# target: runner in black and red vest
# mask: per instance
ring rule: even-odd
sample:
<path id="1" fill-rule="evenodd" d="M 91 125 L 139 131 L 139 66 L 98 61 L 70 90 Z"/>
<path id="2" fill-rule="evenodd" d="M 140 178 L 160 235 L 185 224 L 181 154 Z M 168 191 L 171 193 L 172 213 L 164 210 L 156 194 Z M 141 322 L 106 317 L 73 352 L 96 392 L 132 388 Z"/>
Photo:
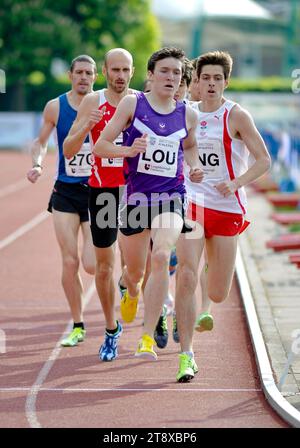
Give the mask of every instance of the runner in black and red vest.
<path id="1" fill-rule="evenodd" d="M 121 324 L 115 317 L 115 290 L 113 276 L 115 261 L 115 252 L 114 247 L 117 239 L 118 229 L 117 221 L 119 200 L 122 195 L 124 186 L 123 165 L 123 159 L 110 159 L 97 157 L 92 154 L 92 173 L 89 179 L 90 192 L 89 199 L 90 222 L 96 257 L 96 286 L 103 310 L 106 322 L 106 329 L 104 343 L 100 346 L 99 357 L 101 361 L 111 361 L 117 357 L 117 341 L 122 332 Z M 77 118 L 64 144 L 64 153 L 67 158 L 71 158 L 76 154 L 89 132 L 94 145 L 106 125 L 113 116 L 117 106 L 122 98 L 129 93 L 133 92 L 128 87 L 134 71 L 132 55 L 126 50 L 121 48 L 116 48 L 109 51 L 105 56 L 102 72 L 107 82 L 107 88 L 88 95 L 79 110 Z M 116 144 L 122 144 L 121 135 L 116 140 Z"/>

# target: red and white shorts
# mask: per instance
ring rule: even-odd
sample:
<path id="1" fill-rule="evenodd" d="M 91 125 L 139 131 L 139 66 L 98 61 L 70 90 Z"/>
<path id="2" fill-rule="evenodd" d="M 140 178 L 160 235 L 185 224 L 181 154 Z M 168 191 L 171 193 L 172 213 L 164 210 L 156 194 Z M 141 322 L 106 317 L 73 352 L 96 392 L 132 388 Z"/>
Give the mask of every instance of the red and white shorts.
<path id="1" fill-rule="evenodd" d="M 210 238 L 213 236 L 234 236 L 243 232 L 248 226 L 250 222 L 244 219 L 244 215 L 242 214 L 230 213 L 222 211 L 202 207 L 194 203 L 190 202 L 188 206 L 187 214 L 187 218 L 198 223 L 204 227 L 205 238 Z"/>

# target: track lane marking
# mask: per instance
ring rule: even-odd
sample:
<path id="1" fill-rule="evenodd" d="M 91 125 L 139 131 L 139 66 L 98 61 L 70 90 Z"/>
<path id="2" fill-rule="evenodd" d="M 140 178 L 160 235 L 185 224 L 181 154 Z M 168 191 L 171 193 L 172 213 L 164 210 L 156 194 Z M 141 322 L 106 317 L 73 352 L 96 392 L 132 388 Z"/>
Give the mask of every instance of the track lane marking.
<path id="1" fill-rule="evenodd" d="M 47 388 L 39 387 L 38 392 L 76 392 L 80 393 L 83 392 L 103 392 L 107 391 L 112 392 L 143 391 L 159 392 L 166 391 L 164 392 L 173 391 L 185 392 L 187 391 L 212 392 L 230 392 L 228 393 L 237 392 L 262 392 L 262 389 L 248 388 L 240 388 L 242 389 L 234 388 L 183 388 L 185 389 L 179 388 L 58 388 Z M 7 387 L 8 388 L 0 388 L 0 392 L 23 392 L 32 391 L 34 387 L 15 387 L 11 388 Z M 48 370 L 47 374 L 50 372 Z"/>
<path id="2" fill-rule="evenodd" d="M 72 318 L 68 323 L 66 328 L 62 336 L 56 344 L 48 359 L 44 364 L 38 375 L 36 380 L 32 386 L 28 390 L 28 394 L 26 399 L 25 408 L 26 417 L 30 426 L 34 428 L 40 428 L 42 427 L 37 417 L 36 412 L 36 404 L 37 396 L 40 390 L 42 385 L 46 379 L 51 369 L 59 355 L 63 347 L 61 345 L 61 340 L 71 331 L 73 322 Z M 83 309 L 86 307 L 93 295 L 96 290 L 94 280 L 89 287 L 83 298 Z"/>
<path id="3" fill-rule="evenodd" d="M 49 212 L 45 211 L 43 211 L 37 215 L 32 219 L 23 225 L 6 237 L 4 239 L 0 240 L 0 250 L 4 249 L 6 247 L 15 241 L 26 233 L 31 230 L 42 222 L 50 216 Z"/>

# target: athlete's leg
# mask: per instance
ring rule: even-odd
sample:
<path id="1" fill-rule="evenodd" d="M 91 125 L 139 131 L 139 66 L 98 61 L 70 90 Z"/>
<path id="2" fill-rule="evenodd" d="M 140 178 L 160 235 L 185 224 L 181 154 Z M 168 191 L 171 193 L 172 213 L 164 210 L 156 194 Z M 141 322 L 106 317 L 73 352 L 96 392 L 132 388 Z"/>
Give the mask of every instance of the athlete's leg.
<path id="1" fill-rule="evenodd" d="M 182 217 L 176 213 L 164 213 L 155 217 L 152 223 L 152 229 L 151 231 L 153 243 L 151 258 L 151 272 L 145 288 L 144 302 L 145 306 L 144 332 L 152 337 L 162 308 L 163 302 L 168 292 L 169 284 L 169 262 L 171 250 L 176 243 L 180 235 L 183 223 Z"/>
<path id="2" fill-rule="evenodd" d="M 228 296 L 231 286 L 234 273 L 237 247 L 238 235 L 234 236 L 214 236 L 206 240 L 206 247 L 208 259 L 207 288 L 208 297 L 214 302 L 218 303 L 224 301 Z"/>
<path id="3" fill-rule="evenodd" d="M 150 276 L 151 268 L 151 248 L 149 244 L 149 247 L 147 257 L 145 270 L 143 280 L 142 286 L 143 296 L 144 294 L 145 289 L 149 276 Z"/>
<path id="4" fill-rule="evenodd" d="M 89 222 L 85 221 L 87 222 L 81 222 L 81 228 L 83 240 L 83 243 L 81 259 L 84 270 L 89 274 L 94 275 L 95 273 L 95 267 L 96 261 L 95 256 L 94 245 L 93 247 L 91 232 Z"/>
<path id="5" fill-rule="evenodd" d="M 95 247 L 96 261 L 96 273 L 95 277 L 96 287 L 98 294 L 103 310 L 106 322 L 106 328 L 111 330 L 115 329 L 117 325 L 115 313 L 115 287 L 114 283 L 113 274 L 115 259 L 115 244 L 111 245 L 113 246 L 103 248 Z"/>
<path id="6" fill-rule="evenodd" d="M 121 275 L 119 281 L 119 287 L 121 292 L 123 292 L 126 288 L 126 286 L 123 273 L 125 266 L 125 262 L 122 249 L 120 242 L 120 233 L 118 236 L 118 245 L 120 256 L 121 271 Z"/>
<path id="7" fill-rule="evenodd" d="M 204 313 L 209 313 L 211 312 L 211 308 L 212 302 L 209 297 L 207 291 L 207 277 L 208 267 L 207 256 L 206 251 L 204 251 L 203 258 L 204 258 L 204 262 L 203 266 L 201 270 L 200 279 L 200 284 L 202 296 L 201 312 Z"/>
<path id="8" fill-rule="evenodd" d="M 125 235 L 120 232 L 120 242 L 124 256 L 125 266 L 123 276 L 125 282 L 127 286 L 127 290 L 130 297 L 136 297 L 140 292 L 141 287 L 140 283 L 143 278 L 144 274 L 150 239 L 150 231 L 147 229 L 142 230 L 144 231 L 129 236 Z"/>
<path id="9" fill-rule="evenodd" d="M 198 278 L 199 265 L 204 243 L 204 237 L 195 239 L 190 239 L 188 234 L 182 234 L 179 239 L 176 246 L 176 252 L 178 259 L 178 264 L 176 282 L 176 295 L 175 302 L 177 322 L 181 348 L 182 352 L 193 352 L 193 334 L 197 311 L 197 304 L 195 292 L 197 286 Z"/>
<path id="10" fill-rule="evenodd" d="M 81 322 L 83 321 L 82 308 L 82 300 L 83 288 L 81 278 L 79 272 L 78 238 L 78 234 L 80 225 L 80 219 L 78 214 L 61 212 L 53 209 L 53 219 L 56 236 L 60 249 L 62 257 L 62 285 L 70 307 L 72 317 L 75 323 Z"/>

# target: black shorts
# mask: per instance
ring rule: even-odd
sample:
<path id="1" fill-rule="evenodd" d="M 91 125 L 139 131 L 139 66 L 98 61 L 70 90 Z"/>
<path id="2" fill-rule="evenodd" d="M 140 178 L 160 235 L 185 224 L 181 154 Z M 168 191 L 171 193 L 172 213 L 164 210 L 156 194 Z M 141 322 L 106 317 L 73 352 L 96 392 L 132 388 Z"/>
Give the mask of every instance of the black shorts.
<path id="1" fill-rule="evenodd" d="M 89 187 L 88 184 L 82 183 L 68 183 L 57 180 L 54 185 L 52 193 L 49 202 L 47 210 L 52 213 L 52 209 L 63 212 L 69 213 L 73 213 L 78 214 L 80 218 L 80 222 L 84 222 L 89 221 L 88 210 Z"/>
<path id="2" fill-rule="evenodd" d="M 177 197 L 169 201 L 159 202 L 159 204 L 150 206 L 146 206 L 126 204 L 121 204 L 119 210 L 119 229 L 124 235 L 129 236 L 143 232 L 143 230 L 152 228 L 152 223 L 155 217 L 167 212 L 177 214 L 183 218 L 183 224 L 181 233 L 186 233 L 192 231 L 192 228 L 184 222 L 185 214 L 185 209 L 184 198 Z"/>
<path id="3" fill-rule="evenodd" d="M 89 202 L 90 224 L 93 242 L 94 246 L 100 248 L 106 248 L 112 246 L 117 239 L 118 227 L 118 212 L 119 204 L 123 194 L 124 187 L 108 188 L 94 188 L 90 187 Z"/>

